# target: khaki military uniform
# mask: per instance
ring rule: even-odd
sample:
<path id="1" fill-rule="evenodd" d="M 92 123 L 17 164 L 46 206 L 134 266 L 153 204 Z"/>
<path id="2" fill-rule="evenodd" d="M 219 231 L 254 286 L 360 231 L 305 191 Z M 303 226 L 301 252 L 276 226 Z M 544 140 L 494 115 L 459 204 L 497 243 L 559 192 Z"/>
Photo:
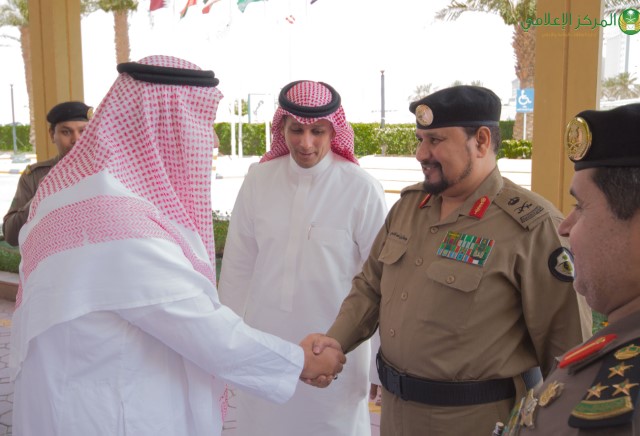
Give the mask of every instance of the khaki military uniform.
<path id="1" fill-rule="evenodd" d="M 5 240 L 12 245 L 17 246 L 19 232 L 27 220 L 31 202 L 41 181 L 57 163 L 60 157 L 57 156 L 52 159 L 40 162 L 27 166 L 20 177 L 16 191 L 9 210 L 3 220 L 3 232 Z"/>
<path id="2" fill-rule="evenodd" d="M 338 340 L 346 351 L 351 350 L 374 332 L 379 321 L 382 354 L 386 361 L 400 372 L 435 381 L 474 381 L 513 377 L 518 394 L 526 390 L 519 374 L 539 365 L 544 375 L 550 371 L 555 357 L 582 341 L 579 304 L 571 282 L 572 263 L 559 260 L 567 253 L 556 230 L 563 217 L 547 200 L 502 178 L 497 167 L 457 211 L 440 221 L 441 196 L 425 196 L 421 183 L 407 188 L 392 209 L 375 241 L 362 272 L 354 278 L 353 286 L 328 334 Z M 468 406 L 436 406 L 405 400 L 383 390 L 381 434 L 385 436 L 465 435 L 490 434 L 496 421 L 507 419 L 515 397 L 492 403 Z M 470 256 L 453 259 L 438 254 L 440 247 L 453 239 L 467 240 L 482 237 L 480 244 L 476 242 Z"/>
<path id="3" fill-rule="evenodd" d="M 532 435 L 576 436 L 580 435 L 625 436 L 640 435 L 640 414 L 634 410 L 640 406 L 637 402 L 640 392 L 640 312 L 628 316 L 616 323 L 606 327 L 586 343 L 566 353 L 561 360 L 563 367 L 556 368 L 542 387 L 537 388 L 523 403 L 520 417 L 526 419 L 528 427 L 522 426 L 509 434 Z"/>

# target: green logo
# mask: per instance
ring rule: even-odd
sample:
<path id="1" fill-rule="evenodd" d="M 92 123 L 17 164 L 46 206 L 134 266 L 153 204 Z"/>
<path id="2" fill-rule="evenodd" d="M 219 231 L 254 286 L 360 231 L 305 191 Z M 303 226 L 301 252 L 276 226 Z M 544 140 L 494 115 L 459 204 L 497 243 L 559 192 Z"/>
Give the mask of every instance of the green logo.
<path id="1" fill-rule="evenodd" d="M 634 35 L 640 32 L 640 12 L 635 9 L 626 9 L 620 16 L 618 22 L 619 27 L 622 32 L 628 35 Z"/>

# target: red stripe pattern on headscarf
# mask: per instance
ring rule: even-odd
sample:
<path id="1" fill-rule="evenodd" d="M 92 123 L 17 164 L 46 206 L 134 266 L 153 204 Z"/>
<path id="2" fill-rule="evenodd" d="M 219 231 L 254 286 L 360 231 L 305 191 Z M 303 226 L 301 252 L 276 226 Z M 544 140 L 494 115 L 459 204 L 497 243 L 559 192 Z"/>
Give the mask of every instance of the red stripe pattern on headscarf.
<path id="1" fill-rule="evenodd" d="M 296 119 L 300 124 L 311 124 L 324 119 L 331 123 L 336 134 L 331 143 L 331 148 L 333 152 L 358 165 L 358 161 L 354 154 L 354 133 L 352 127 L 346 120 L 342 105 L 334 112 L 326 116 L 314 118 L 305 118 L 291 113 L 279 106 L 274 115 L 272 126 L 272 143 L 271 150 L 263 156 L 260 162 L 265 162 L 290 153 L 289 149 L 286 144 L 282 130 L 284 116 L 290 116 Z M 318 107 L 326 105 L 332 101 L 332 95 L 329 89 L 321 83 L 310 81 L 302 81 L 291 88 L 287 93 L 287 99 L 293 103 L 308 107 Z"/>
<path id="2" fill-rule="evenodd" d="M 211 167 L 214 143 L 213 124 L 222 94 L 217 88 L 155 84 L 135 80 L 127 74 L 121 74 L 102 101 L 75 147 L 56 165 L 42 182 L 31 205 L 29 220 L 33 218 L 44 198 L 73 185 L 85 178 L 106 170 L 127 188 L 153 205 L 157 211 L 158 220 L 176 223 L 200 235 L 210 260 L 207 269 L 214 271 L 206 274 L 215 284 L 214 251 L 211 198 Z M 36 257 L 26 256 L 33 262 L 26 271 L 34 270 L 38 263 L 50 255 L 76 245 L 77 229 L 67 225 L 67 230 L 59 229 L 55 243 L 44 248 L 38 248 Z M 92 238 L 84 243 L 95 243 L 119 239 L 136 238 L 143 234 L 153 234 L 155 229 L 141 230 L 140 225 L 122 226 L 116 231 L 105 226 L 96 229 Z M 149 56 L 138 63 L 167 67 L 200 70 L 197 66 L 181 59 L 167 56 Z M 176 239 L 187 257 L 191 260 L 196 259 L 188 245 Z M 98 222 L 106 217 L 92 216 L 91 208 L 85 208 L 89 219 Z M 151 220 L 146 220 L 148 226 L 158 226 Z M 203 266 L 194 264 L 194 268 L 201 271 Z"/>

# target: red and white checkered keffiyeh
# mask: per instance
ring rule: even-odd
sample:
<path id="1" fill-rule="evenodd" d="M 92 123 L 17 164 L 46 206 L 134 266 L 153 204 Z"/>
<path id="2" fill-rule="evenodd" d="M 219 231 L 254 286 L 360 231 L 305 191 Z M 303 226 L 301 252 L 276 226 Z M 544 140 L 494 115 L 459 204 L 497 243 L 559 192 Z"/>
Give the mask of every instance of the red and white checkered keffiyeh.
<path id="1" fill-rule="evenodd" d="M 12 333 L 12 366 L 19 368 L 27 353 L 29 341 L 51 326 L 99 310 L 114 310 L 171 301 L 193 295 L 191 288 L 205 289 L 216 305 L 214 251 L 211 199 L 211 175 L 214 146 L 214 121 L 222 93 L 215 87 L 159 84 L 136 80 L 128 74 L 120 74 L 96 111 L 77 144 L 51 171 L 41 184 L 31 204 L 29 218 L 20 235 L 22 262 L 20 268 L 20 285 L 16 301 L 15 329 Z M 169 246 L 184 254 L 184 259 L 175 257 L 175 270 L 178 274 L 190 265 L 213 285 L 209 288 L 193 283 L 170 284 L 170 280 L 179 277 L 168 272 L 162 277 L 151 263 L 156 252 L 167 252 Z M 140 64 L 200 71 L 197 66 L 181 59 L 165 56 L 150 56 L 139 61 Z M 220 396 L 219 404 L 223 420 L 227 407 L 225 384 L 213 379 L 212 385 Z M 117 243 L 122 255 L 116 260 L 108 255 L 93 257 L 82 254 L 111 252 L 109 243 Z M 43 281 L 41 270 L 49 272 L 47 280 Z M 63 271 L 53 278 L 50 271 Z"/>
<path id="2" fill-rule="evenodd" d="M 45 217 L 31 230 L 22 243 L 24 280 L 38 263 L 50 255 L 87 243 L 95 243 L 156 235 L 160 232 L 150 220 L 137 218 L 149 215 L 152 209 L 158 216 L 157 220 L 176 224 L 198 234 L 206 248 L 209 260 L 198 259 L 184 239 L 167 225 L 160 224 L 166 238 L 176 240 L 196 269 L 208 277 L 215 284 L 214 251 L 211 205 L 211 166 L 214 142 L 213 124 L 222 93 L 216 88 L 157 84 L 135 80 L 127 74 L 121 74 L 105 97 L 77 144 L 61 162 L 56 165 L 41 184 L 30 208 L 30 221 L 37 213 L 41 202 L 46 198 L 102 171 L 107 171 L 133 193 L 148 202 L 147 204 L 131 200 L 95 197 L 60 208 L 55 217 Z M 181 59 L 167 56 L 149 56 L 138 63 L 157 66 L 201 70 L 197 66 Z M 56 238 L 44 245 L 38 235 L 56 231 Z M 83 223 L 90 225 L 91 233 L 83 235 L 78 232 Z M 111 215 L 104 206 L 105 201 L 114 203 Z M 21 303 L 21 293 L 18 294 L 17 305 Z"/>
<path id="3" fill-rule="evenodd" d="M 308 118 L 295 115 L 279 106 L 274 115 L 272 126 L 272 143 L 271 150 L 263 156 L 260 162 L 265 162 L 290 153 L 282 131 L 284 116 L 291 116 L 302 124 L 311 124 L 323 119 L 327 120 L 331 123 L 336 134 L 331 143 L 331 148 L 333 152 L 358 165 L 358 161 L 354 154 L 354 131 L 346 119 L 342 106 L 329 115 L 316 118 Z M 286 94 L 288 100 L 295 104 L 307 107 L 318 107 L 326 105 L 332 101 L 332 95 L 329 89 L 321 83 L 310 81 L 303 81 L 293 86 Z"/>

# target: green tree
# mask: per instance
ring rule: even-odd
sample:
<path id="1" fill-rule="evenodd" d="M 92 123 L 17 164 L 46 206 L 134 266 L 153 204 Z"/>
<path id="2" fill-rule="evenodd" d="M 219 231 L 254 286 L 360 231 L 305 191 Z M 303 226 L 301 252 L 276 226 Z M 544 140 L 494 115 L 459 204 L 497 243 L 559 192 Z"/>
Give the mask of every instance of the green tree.
<path id="1" fill-rule="evenodd" d="M 130 62 L 130 47 L 128 17 L 129 13 L 137 10 L 139 2 L 136 0 L 85 0 L 89 12 L 100 10 L 113 13 L 114 19 L 114 34 L 116 53 L 116 63 Z"/>
<path id="2" fill-rule="evenodd" d="M 630 99 L 640 97 L 640 85 L 635 83 L 636 79 L 633 75 L 627 72 L 623 72 L 615 76 L 603 80 L 602 85 L 602 92 L 605 98 L 612 100 Z"/>
<path id="3" fill-rule="evenodd" d="M 34 147 L 36 146 L 35 127 L 35 118 L 33 108 L 32 79 L 31 51 L 30 40 L 28 0 L 6 0 L 5 4 L 0 5 L 0 27 L 14 27 L 18 29 L 20 36 L 19 38 L 4 34 L 0 36 L 5 39 L 13 40 L 20 43 L 21 50 L 25 72 L 25 80 L 29 104 L 30 124 L 29 142 Z M 90 6 L 90 0 L 81 0 L 81 14 L 87 13 Z"/>
<path id="4" fill-rule="evenodd" d="M 435 89 L 432 92 L 432 85 L 433 84 L 429 83 L 427 84 L 419 85 L 418 84 L 414 90 L 412 95 L 408 97 L 409 102 L 410 101 L 416 101 L 421 99 L 427 96 L 432 93 Z"/>
<path id="5" fill-rule="evenodd" d="M 25 71 L 25 80 L 29 105 L 30 119 L 30 123 L 29 142 L 35 147 L 35 127 L 33 106 L 32 83 L 32 76 L 30 43 L 29 20 L 28 5 L 27 0 L 7 0 L 5 4 L 0 5 L 0 27 L 14 27 L 18 29 L 20 36 L 19 38 L 4 34 L 1 37 L 19 42 Z"/>
<path id="6" fill-rule="evenodd" d="M 480 12 L 496 14 L 501 17 L 504 23 L 513 27 L 512 45 L 516 59 L 515 68 L 516 75 L 520 82 L 520 88 L 533 87 L 535 66 L 535 28 L 531 27 L 527 33 L 519 24 L 528 18 L 535 19 L 536 13 L 536 0 L 522 0 L 515 2 L 508 0 L 474 0 L 462 1 L 452 0 L 448 6 L 436 13 L 436 19 L 456 20 L 463 12 Z M 523 113 L 517 113 L 514 134 L 517 137 L 522 137 Z M 527 131 L 531 129 L 534 115 L 530 114 L 527 118 Z M 531 138 L 529 131 L 527 137 Z"/>
<path id="7" fill-rule="evenodd" d="M 515 66 L 516 75 L 520 82 L 520 88 L 533 87 L 535 74 L 535 27 L 530 27 L 526 33 L 519 23 L 524 22 L 527 18 L 536 19 L 536 0 L 468 0 L 464 1 L 452 0 L 449 5 L 436 13 L 436 19 L 456 20 L 463 12 L 479 12 L 495 14 L 500 16 L 505 24 L 513 27 L 513 34 L 512 45 L 516 59 Z M 605 14 L 618 13 L 632 6 L 628 0 L 604 0 Z M 517 113 L 514 131 L 514 137 L 522 137 L 523 113 Z M 527 137 L 532 139 L 533 114 L 528 114 L 527 119 Z"/>

